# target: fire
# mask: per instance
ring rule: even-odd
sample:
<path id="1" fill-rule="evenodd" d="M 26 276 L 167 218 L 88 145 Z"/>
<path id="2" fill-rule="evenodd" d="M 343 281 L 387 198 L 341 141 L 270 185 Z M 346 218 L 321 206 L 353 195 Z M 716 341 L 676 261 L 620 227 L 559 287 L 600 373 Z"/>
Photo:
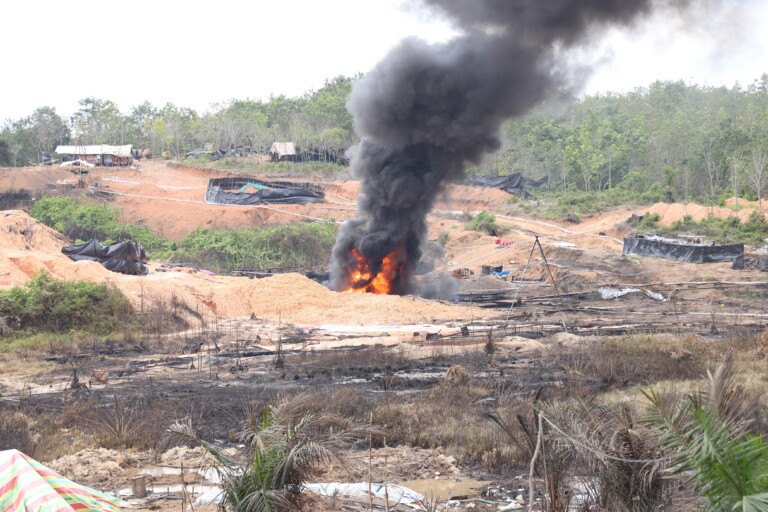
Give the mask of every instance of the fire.
<path id="1" fill-rule="evenodd" d="M 393 294 L 393 284 L 399 274 L 403 269 L 404 263 L 401 259 L 399 246 L 382 260 L 381 267 L 378 273 L 374 275 L 371 269 L 371 262 L 362 255 L 356 248 L 352 248 L 351 253 L 355 262 L 354 267 L 349 270 L 349 275 L 347 291 L 372 293 L 379 294 Z"/>

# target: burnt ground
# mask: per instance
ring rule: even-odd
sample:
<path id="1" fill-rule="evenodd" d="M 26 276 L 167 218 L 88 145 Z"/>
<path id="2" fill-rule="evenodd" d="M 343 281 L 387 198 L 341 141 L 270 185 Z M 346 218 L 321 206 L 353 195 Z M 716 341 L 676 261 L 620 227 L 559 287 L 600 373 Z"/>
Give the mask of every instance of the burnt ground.
<path id="1" fill-rule="evenodd" d="M 474 307 L 496 309 L 498 318 L 456 325 L 368 326 L 337 326 L 335 331 L 276 324 L 260 319 L 218 320 L 188 331 L 149 339 L 115 342 L 96 347 L 80 346 L 44 355 L 44 371 L 1 378 L 3 408 L 76 415 L 68 424 L 114 443 L 121 452 L 138 453 L 159 443 L 167 426 L 177 419 L 190 419 L 201 437 L 235 447 L 244 421 L 254 405 L 301 393 L 314 393 L 327 409 L 364 422 L 376 417 L 392 435 L 351 448 L 351 460 L 359 459 L 350 472 L 330 472 L 324 480 L 363 481 L 370 475 L 391 483 L 434 478 L 490 481 L 482 491 L 461 491 L 465 497 L 479 496 L 495 504 L 473 501 L 477 510 L 495 510 L 496 503 L 528 493 L 521 479 L 528 469 L 514 457 L 494 463 L 450 445 L 451 432 L 443 439 L 429 440 L 403 432 L 402 418 L 391 419 L 383 410 L 446 400 L 444 408 L 425 410 L 423 414 L 461 415 L 487 431 L 496 428 L 487 416 L 510 404 L 510 398 L 540 394 L 545 399 L 593 396 L 636 388 L 673 375 L 683 380 L 700 376 L 707 353 L 732 350 L 735 339 L 762 331 L 764 313 L 753 305 L 744 311 L 744 303 L 763 304 L 764 288 L 745 289 L 714 283 L 699 284 L 671 304 L 636 292 L 610 301 L 588 292 L 546 298 L 546 283 L 530 283 L 514 302 L 488 289 Z M 83 483 L 114 490 L 127 487 L 141 466 L 156 464 L 150 455 L 133 455 L 141 460 L 103 478 Z M 647 340 L 660 338 L 659 350 L 633 352 L 631 344 Z M 176 475 L 153 479 L 158 487 L 179 481 Z M 455 383 L 451 371 L 457 364 L 467 372 Z M 373 447 L 375 455 L 366 467 L 366 450 Z M 322 500 L 317 509 L 338 510 Z M 698 313 L 703 304 L 711 311 L 707 317 Z M 713 303 L 710 297 L 714 289 L 721 299 Z M 72 388 L 75 369 L 80 387 Z"/>
<path id="2" fill-rule="evenodd" d="M 250 282 L 229 277 L 175 276 L 164 289 L 171 295 L 187 291 L 208 308 L 186 319 L 197 328 L 173 334 L 135 339 L 126 334 L 102 345 L 84 340 L 54 347 L 44 353 L 19 351 L 0 371 L 0 405 L 6 413 L 32 416 L 38 437 L 22 438 L 14 444 L 46 462 L 96 445 L 110 450 L 71 467 L 85 467 L 98 459 L 117 466 L 79 476 L 77 480 L 106 490 L 124 488 L 143 465 L 158 465 L 153 452 L 169 423 L 188 418 L 203 438 L 237 448 L 239 431 L 257 404 L 299 393 L 310 393 L 328 410 L 382 427 L 388 434 L 352 447 L 350 473 L 332 471 L 324 480 L 399 482 L 438 477 L 494 480 L 492 499 L 527 493 L 519 477 L 526 474 L 530 454 L 504 435 L 488 416 L 508 414 L 511 422 L 531 419 L 531 397 L 552 402 L 574 400 L 628 400 L 638 394 L 637 387 L 670 380 L 688 386 L 712 365 L 733 356 L 740 362 L 746 391 L 756 392 L 755 423 L 765 425 L 765 320 L 766 276 L 752 269 L 733 271 L 727 263 L 700 265 L 620 254 L 626 218 L 647 209 L 616 209 L 572 225 L 504 215 L 507 196 L 463 188 L 447 196 L 430 217 L 430 240 L 445 240 L 445 255 L 434 263 L 438 273 L 465 269 L 475 275 L 461 281 L 463 306 L 453 317 L 425 312 L 438 302 L 411 298 L 392 311 L 371 311 L 344 299 L 329 305 L 326 294 L 318 294 L 318 314 L 287 326 L 285 309 L 299 301 L 307 309 L 307 283 L 285 280 L 283 289 L 265 282 L 258 302 L 281 301 L 282 313 L 250 319 L 237 308 Z M 297 221 L 306 216 L 342 219 L 353 214 L 357 182 L 327 183 L 335 202 L 310 208 L 293 206 L 282 212 L 264 209 L 248 210 L 189 203 L 200 200 L 210 172 L 157 165 L 100 177 L 130 221 L 167 229 L 166 237 L 179 238 L 202 223 L 232 227 Z M 491 210 L 510 232 L 502 240 L 466 229 L 464 217 L 476 210 Z M 17 189 L 43 189 L 60 176 L 25 170 L 5 175 L 2 183 Z M 12 255 L 13 262 L 42 259 L 60 251 L 60 243 Z M 513 273 L 506 281 L 480 275 L 480 265 L 503 265 Z M 600 297 L 600 287 L 620 291 L 630 287 L 662 295 L 660 301 L 640 291 L 609 300 Z M 401 325 L 405 313 L 421 305 L 430 324 Z M 313 503 L 311 510 L 369 510 L 367 501 L 356 509 L 337 503 Z M 222 298 L 234 304 L 225 315 L 227 303 L 210 300 L 214 289 L 238 289 Z M 495 510 L 499 507 L 476 501 L 456 505 L 462 509 Z M 63 279 L 87 278 L 66 272 L 85 269 L 64 261 Z M 157 487 L 179 483 L 177 474 L 154 479 Z M 125 293 L 138 288 L 134 282 L 116 280 Z M 350 324 L 317 327 L 315 318 Z M 162 510 L 180 510 L 178 499 L 162 505 Z M 531 250 L 537 236 L 547 257 Z M 72 389 L 74 369 L 82 386 Z M 105 278 L 99 272 L 88 278 L 100 282 Z M 160 461 L 178 467 L 178 460 Z"/>

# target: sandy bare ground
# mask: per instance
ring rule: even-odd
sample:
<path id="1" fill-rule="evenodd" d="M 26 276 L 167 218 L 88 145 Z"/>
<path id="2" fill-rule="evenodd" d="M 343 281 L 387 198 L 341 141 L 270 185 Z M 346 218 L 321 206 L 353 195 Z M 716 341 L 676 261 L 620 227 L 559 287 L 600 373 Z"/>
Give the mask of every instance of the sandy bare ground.
<path id="1" fill-rule="evenodd" d="M 193 272 L 154 272 L 142 278 L 111 273 L 93 262 L 72 262 L 59 252 L 68 241 L 22 212 L 4 212 L 0 218 L 0 288 L 23 284 L 42 269 L 61 279 L 82 279 L 116 285 L 138 308 L 174 298 L 188 310 L 206 318 L 256 317 L 310 326 L 331 323 L 387 324 L 444 323 L 467 319 L 466 307 L 408 297 L 389 297 L 336 293 L 298 275 L 284 275 L 262 280 L 207 275 Z M 444 254 L 435 260 L 436 272 L 448 273 L 464 267 L 479 275 L 481 265 L 503 265 L 518 280 L 550 281 L 550 269 L 565 291 L 593 289 L 602 284 L 632 284 L 702 280 L 758 280 L 761 276 L 748 270 L 733 275 L 726 264 L 695 265 L 650 258 L 626 258 L 621 255 L 624 222 L 632 213 L 659 212 L 665 225 L 688 214 L 749 215 L 751 207 L 737 212 L 729 209 L 711 210 L 695 205 L 655 205 L 645 208 L 622 208 L 586 218 L 578 225 L 519 216 L 498 215 L 496 220 L 510 231 L 500 239 L 466 229 L 462 212 L 499 209 L 509 200 L 505 192 L 452 185 L 442 194 L 434 212 L 429 216 L 430 240 L 448 235 Z M 319 204 L 242 207 L 203 204 L 203 196 L 208 179 L 224 174 L 157 161 L 143 161 L 135 168 L 93 168 L 88 179 L 100 189 L 112 191 L 125 221 L 142 224 L 176 240 L 200 226 L 238 227 L 302 221 L 312 218 L 340 221 L 353 215 L 359 183 L 354 181 L 327 181 L 317 178 L 327 188 L 328 202 Z M 55 166 L 0 170 L 2 190 L 42 189 L 73 178 L 69 171 Z M 537 235 L 550 265 L 548 270 L 538 249 L 532 250 Z M 475 308 L 473 318 L 493 318 L 493 312 Z M 364 317 L 354 314 L 364 309 Z"/>

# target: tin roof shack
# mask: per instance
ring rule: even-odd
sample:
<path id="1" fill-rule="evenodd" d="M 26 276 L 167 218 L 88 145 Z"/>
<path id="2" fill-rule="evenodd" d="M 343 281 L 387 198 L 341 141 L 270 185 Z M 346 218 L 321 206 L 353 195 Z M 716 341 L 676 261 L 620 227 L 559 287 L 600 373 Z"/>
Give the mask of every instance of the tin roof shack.
<path id="1" fill-rule="evenodd" d="M 103 144 L 101 145 L 63 145 L 56 148 L 55 153 L 60 156 L 63 162 L 78 160 L 84 160 L 94 165 L 113 166 L 123 166 L 132 164 L 133 160 L 132 145 L 111 145 Z"/>
<path id="2" fill-rule="evenodd" d="M 659 257 L 694 263 L 725 262 L 731 262 L 744 254 L 744 244 L 719 245 L 695 243 L 656 236 L 639 236 L 624 238 L 623 254 L 630 254 Z"/>

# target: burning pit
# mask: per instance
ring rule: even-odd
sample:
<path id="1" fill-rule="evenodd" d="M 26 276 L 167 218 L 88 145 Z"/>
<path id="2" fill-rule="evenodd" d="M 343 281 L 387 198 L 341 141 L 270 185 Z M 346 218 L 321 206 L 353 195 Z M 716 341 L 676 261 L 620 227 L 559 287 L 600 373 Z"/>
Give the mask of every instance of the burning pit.
<path id="1" fill-rule="evenodd" d="M 433 44 L 414 38 L 403 40 L 371 71 L 354 84 L 348 106 L 361 142 L 351 153 L 352 172 L 361 182 L 361 194 L 358 200 L 358 217 L 345 223 L 338 236 L 330 264 L 332 289 L 388 294 L 420 293 L 412 277 L 423 253 L 427 232 L 426 217 L 446 183 L 463 180 L 465 165 L 479 163 L 483 156 L 500 148 L 499 130 L 504 120 L 524 115 L 545 99 L 571 97 L 580 90 L 586 77 L 584 66 L 571 61 L 571 50 L 589 43 L 613 26 L 629 25 L 659 6 L 686 5 L 688 0 L 606 0 L 587 2 L 580 0 L 517 0 L 513 1 L 481 0 L 465 2 L 453 0 L 424 0 L 429 5 L 451 18 L 463 34 L 445 43 Z"/>

